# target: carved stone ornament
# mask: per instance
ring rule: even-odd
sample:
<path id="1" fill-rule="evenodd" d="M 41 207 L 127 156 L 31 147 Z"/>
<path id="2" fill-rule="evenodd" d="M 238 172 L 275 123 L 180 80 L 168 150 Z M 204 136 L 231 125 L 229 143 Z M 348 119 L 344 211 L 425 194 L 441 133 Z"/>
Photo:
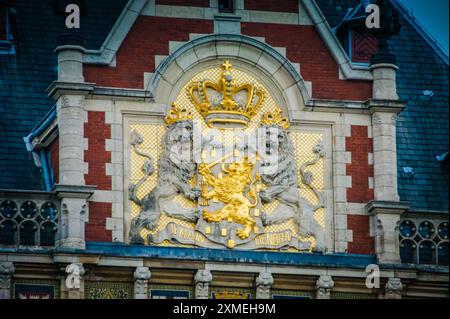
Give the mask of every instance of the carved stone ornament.
<path id="1" fill-rule="evenodd" d="M 401 299 L 402 297 L 403 286 L 400 278 L 389 278 L 389 279 L 386 284 L 385 289 L 385 298 L 388 299 Z"/>
<path id="2" fill-rule="evenodd" d="M 11 282 L 11 278 L 15 271 L 14 263 L 10 262 L 0 262 L 0 289 L 9 289 L 10 287 Z"/>
<path id="3" fill-rule="evenodd" d="M 71 290 L 72 289 L 80 289 L 81 287 L 81 283 L 82 277 L 85 273 L 84 266 L 80 263 L 74 263 L 67 265 L 66 270 L 67 275 L 65 283 L 66 283 L 66 288 Z"/>
<path id="4" fill-rule="evenodd" d="M 198 270 L 194 278 L 195 286 L 195 299 L 208 299 L 209 297 L 209 285 L 212 281 L 212 275 L 210 271 L 208 270 Z"/>
<path id="5" fill-rule="evenodd" d="M 273 284 L 274 280 L 272 274 L 269 272 L 261 272 L 257 278 L 256 279 L 256 299 L 270 299 L 270 291 L 271 287 Z"/>
<path id="6" fill-rule="evenodd" d="M 135 299 L 146 299 L 147 297 L 148 281 L 151 277 L 151 273 L 148 267 L 137 267 L 134 273 L 134 280 L 135 278 L 134 287 L 134 291 Z"/>
<path id="7" fill-rule="evenodd" d="M 316 282 L 316 298 L 319 299 L 330 299 L 330 297 L 331 291 L 334 286 L 334 282 L 331 276 L 320 276 L 318 280 Z"/>
<path id="8" fill-rule="evenodd" d="M 139 180 L 128 186 L 129 199 L 139 207 L 139 214 L 132 219 L 129 236 L 131 244 L 161 244 L 166 242 L 212 248 L 269 249 L 283 249 L 291 247 L 301 251 L 326 251 L 325 232 L 314 216 L 317 210 L 325 206 L 323 194 L 314 187 L 314 176 L 310 169 L 326 156 L 323 143 L 319 142 L 310 151 L 314 156 L 313 160 L 303 164 L 298 169 L 293 146 L 288 129 L 290 125 L 288 118 L 284 117 L 280 108 L 267 112 L 259 113 L 266 97 L 263 89 L 252 83 L 238 83 L 230 63 L 226 61 L 222 64 L 220 81 L 216 82 L 206 79 L 190 83 L 187 87 L 186 93 L 190 104 L 185 101 L 183 106 L 174 102 L 165 119 L 167 127 L 162 143 L 163 149 L 159 159 L 154 158 L 143 149 L 144 139 L 139 131 L 131 132 L 130 146 L 133 152 L 144 159 Z M 264 144 L 264 151 L 255 151 L 257 144 L 252 144 L 246 139 L 239 144 L 235 137 L 231 146 L 223 140 L 214 137 L 204 138 L 207 132 L 215 131 L 217 136 L 229 132 L 236 135 L 249 134 L 248 127 L 258 119 L 254 132 L 260 134 L 261 140 L 271 139 Z M 316 206 L 300 196 L 298 175 L 317 200 Z M 140 191 L 153 175 L 157 174 L 157 185 L 143 197 Z M 285 225 L 293 221 L 291 229 L 265 232 L 270 226 Z M 274 211 L 266 212 L 263 205 L 277 203 Z M 190 150 L 189 156 L 185 156 L 185 150 Z"/>

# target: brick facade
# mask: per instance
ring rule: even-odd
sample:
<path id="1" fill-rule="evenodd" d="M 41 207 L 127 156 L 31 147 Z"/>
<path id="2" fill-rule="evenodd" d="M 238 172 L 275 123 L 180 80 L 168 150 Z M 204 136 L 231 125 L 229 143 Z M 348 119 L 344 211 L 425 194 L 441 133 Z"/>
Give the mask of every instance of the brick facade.
<path id="1" fill-rule="evenodd" d="M 59 139 L 58 137 L 49 145 L 48 149 L 50 156 L 51 169 L 53 169 L 54 179 L 54 183 L 59 183 Z"/>
<path id="2" fill-rule="evenodd" d="M 347 189 L 347 201 L 353 203 L 366 203 L 374 199 L 374 189 L 369 187 L 369 177 L 373 177 L 373 165 L 369 163 L 369 153 L 373 153 L 373 147 L 372 138 L 368 137 L 368 126 L 351 126 L 351 136 L 346 138 L 346 151 L 351 153 L 351 163 L 346 165 L 347 176 L 351 176 L 351 180 L 352 186 Z"/>
<path id="3" fill-rule="evenodd" d="M 314 98 L 340 100 L 353 100 L 364 101 L 372 97 L 372 87 L 371 82 L 363 81 L 359 81 L 339 80 L 339 73 L 338 66 L 336 62 L 313 26 L 292 25 L 261 23 L 252 23 L 242 22 L 242 33 L 249 36 L 255 36 L 264 37 L 267 43 L 275 47 L 285 47 L 287 57 L 291 62 L 300 63 L 301 67 L 301 74 L 304 79 L 312 82 L 312 93 Z"/>
<path id="4" fill-rule="evenodd" d="M 111 217 L 112 211 L 112 203 L 90 202 L 89 205 L 89 221 L 86 225 L 85 231 L 86 241 L 97 241 L 112 242 L 112 234 L 111 230 L 106 230 L 106 220 Z"/>
<path id="5" fill-rule="evenodd" d="M 88 111 L 88 121 L 85 125 L 85 136 L 88 140 L 88 148 L 84 154 L 84 159 L 88 164 L 88 174 L 85 174 L 85 183 L 88 185 L 96 185 L 98 190 L 111 190 L 112 184 L 111 177 L 106 175 L 106 163 L 111 163 L 111 152 L 105 150 L 105 140 L 111 138 L 111 132 L 110 125 L 105 123 L 105 112 L 96 112 Z"/>
<path id="6" fill-rule="evenodd" d="M 351 187 L 347 188 L 347 202 L 365 204 L 374 199 L 374 191 L 369 182 L 369 178 L 373 178 L 373 165 L 369 163 L 369 154 L 373 152 L 373 143 L 372 138 L 369 138 L 369 129 L 367 126 L 351 125 L 351 135 L 346 138 L 346 151 L 351 154 L 351 163 L 346 165 L 346 170 L 347 176 L 351 176 Z M 363 254 L 375 254 L 374 237 L 370 236 L 370 226 L 369 222 L 370 216 L 362 215 L 352 215 L 351 212 L 347 217 L 347 228 L 352 231 L 352 235 L 353 241 L 348 243 L 348 253 Z"/>
<path id="7" fill-rule="evenodd" d="M 189 41 L 189 33 L 213 33 L 213 25 L 212 21 L 207 20 L 185 19 L 173 18 L 140 16 L 137 20 L 127 36 L 117 54 L 117 68 L 85 65 L 84 68 L 84 77 L 87 82 L 94 82 L 99 86 L 143 89 L 144 72 L 153 72 L 155 68 L 155 55 L 169 55 L 169 41 Z"/>
<path id="8" fill-rule="evenodd" d="M 352 230 L 353 237 L 353 241 L 348 243 L 348 253 L 357 254 L 375 254 L 375 246 L 374 237 L 370 235 L 370 227 L 369 216 L 359 215 L 347 215 L 347 222 L 348 228 Z"/>

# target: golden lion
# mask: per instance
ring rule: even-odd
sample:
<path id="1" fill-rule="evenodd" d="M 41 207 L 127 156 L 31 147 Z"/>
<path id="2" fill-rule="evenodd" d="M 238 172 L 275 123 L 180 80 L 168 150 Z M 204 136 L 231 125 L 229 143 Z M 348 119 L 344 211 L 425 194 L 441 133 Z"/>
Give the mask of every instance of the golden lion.
<path id="1" fill-rule="evenodd" d="M 254 164 L 249 162 L 246 156 L 242 161 L 230 164 L 227 169 L 224 164 L 221 169 L 228 175 L 218 178 L 213 175 L 210 170 L 211 165 L 203 163 L 199 165 L 199 171 L 207 185 L 213 188 L 210 192 L 204 187 L 201 194 L 204 199 L 208 199 L 218 200 L 224 203 L 224 207 L 213 212 L 203 211 L 203 218 L 208 222 L 219 222 L 223 220 L 227 220 L 233 222 L 244 225 L 244 229 L 237 229 L 236 234 L 239 238 L 244 239 L 248 238 L 252 229 L 255 224 L 255 220 L 250 216 L 250 209 L 257 206 L 258 200 L 256 192 L 253 186 L 255 182 L 259 181 L 259 176 L 258 174 L 252 182 L 251 178 L 251 174 Z M 248 196 L 255 202 L 251 203 L 249 199 L 243 194 L 249 184 Z"/>

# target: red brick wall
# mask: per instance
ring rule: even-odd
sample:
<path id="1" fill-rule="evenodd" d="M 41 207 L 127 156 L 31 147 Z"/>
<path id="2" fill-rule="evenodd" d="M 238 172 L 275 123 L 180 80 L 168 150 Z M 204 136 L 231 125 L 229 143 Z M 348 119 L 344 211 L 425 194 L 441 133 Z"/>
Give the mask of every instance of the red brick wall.
<path id="1" fill-rule="evenodd" d="M 353 242 L 348 242 L 348 253 L 359 254 L 375 254 L 375 248 L 374 237 L 370 236 L 369 216 L 357 215 L 347 215 L 347 223 L 348 229 L 351 229 L 353 234 Z"/>
<path id="2" fill-rule="evenodd" d="M 159 5 L 169 5 L 184 6 L 203 7 L 209 7 L 209 0 L 156 0 L 156 4 Z"/>
<path id="3" fill-rule="evenodd" d="M 369 153 L 373 152 L 372 138 L 368 137 L 368 126 L 351 126 L 351 136 L 346 138 L 346 151 L 351 153 L 351 163 L 346 165 L 346 172 L 347 176 L 351 176 L 352 182 L 352 186 L 347 189 L 347 201 L 353 203 L 366 203 L 374 199 L 374 193 L 373 189 L 369 189 L 369 177 L 373 177 L 373 165 L 369 165 L 368 159 Z"/>
<path id="4" fill-rule="evenodd" d="M 54 177 L 55 179 L 55 183 L 59 183 L 59 139 L 58 137 L 49 145 L 48 149 L 50 156 L 51 167 L 53 170 Z"/>
<path id="5" fill-rule="evenodd" d="M 85 181 L 86 185 L 96 185 L 98 190 L 111 190 L 112 184 L 111 176 L 106 176 L 106 163 L 111 163 L 111 152 L 105 150 L 105 139 L 111 139 L 111 132 L 110 125 L 105 123 L 105 112 L 96 112 L 88 111 L 88 121 L 84 127 L 85 132 L 84 135 L 88 140 L 88 148 L 84 153 L 84 161 L 88 163 L 88 174 L 85 174 Z"/>
<path id="6" fill-rule="evenodd" d="M 86 241 L 97 241 L 112 242 L 112 234 L 111 230 L 106 230 L 106 219 L 111 217 L 112 213 L 112 203 L 90 202 L 89 205 L 89 221 L 86 225 L 85 231 L 85 235 Z"/>
<path id="7" fill-rule="evenodd" d="M 87 65 L 84 66 L 84 75 L 87 82 L 94 82 L 99 86 L 143 89 L 143 72 L 153 72 L 155 68 L 155 55 L 169 55 L 169 40 L 176 41 L 189 41 L 189 33 L 213 33 L 213 22 L 208 20 L 185 19 L 175 18 L 156 17 L 140 16 L 136 21 L 133 27 L 119 49 L 116 58 L 117 64 L 116 68 Z"/>
<path id="8" fill-rule="evenodd" d="M 249 10 L 269 11 L 280 12 L 287 12 L 298 13 L 298 0 L 285 0 L 281 1 L 267 0 L 244 0 L 244 9 Z"/>
<path id="9" fill-rule="evenodd" d="M 301 64 L 301 74 L 304 79 L 312 82 L 312 87 L 313 97 L 323 99 L 352 100 L 364 101 L 372 96 L 372 83 L 369 81 L 350 81 L 339 80 L 338 66 L 334 59 L 317 32 L 313 26 L 291 25 L 243 22 L 241 25 L 241 30 L 244 35 L 265 37 L 267 43 L 276 47 L 285 47 L 287 56 L 290 61 Z"/>

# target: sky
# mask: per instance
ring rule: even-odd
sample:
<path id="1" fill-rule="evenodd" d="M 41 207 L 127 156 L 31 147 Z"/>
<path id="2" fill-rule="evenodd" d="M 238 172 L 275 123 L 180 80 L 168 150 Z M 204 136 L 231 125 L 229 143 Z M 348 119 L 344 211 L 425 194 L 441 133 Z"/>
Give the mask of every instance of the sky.
<path id="1" fill-rule="evenodd" d="M 449 0 L 400 0 L 408 10 L 412 11 L 413 15 L 424 27 L 444 49 L 448 54 L 449 50 Z"/>

